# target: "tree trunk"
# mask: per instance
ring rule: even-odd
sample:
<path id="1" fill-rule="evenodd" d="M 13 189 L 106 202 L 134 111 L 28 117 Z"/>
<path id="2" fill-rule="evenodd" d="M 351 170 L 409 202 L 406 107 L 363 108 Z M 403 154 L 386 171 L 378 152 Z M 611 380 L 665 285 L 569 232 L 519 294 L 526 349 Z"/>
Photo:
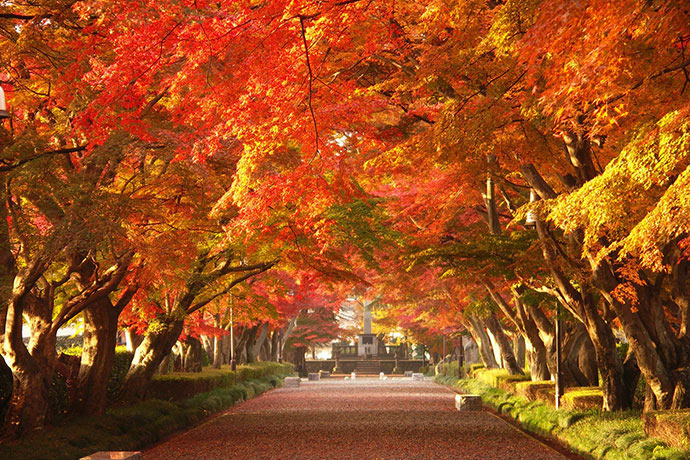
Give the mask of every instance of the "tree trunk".
<path id="1" fill-rule="evenodd" d="M 84 323 L 83 346 L 80 370 L 77 379 L 77 387 L 71 409 L 73 413 L 94 415 L 103 414 L 107 404 L 107 388 L 114 360 L 117 335 L 117 323 L 120 312 L 115 309 L 110 300 L 106 297 L 84 311 Z"/>
<path id="2" fill-rule="evenodd" d="M 280 338 L 282 332 L 281 330 L 277 330 L 272 333 L 270 343 L 271 341 L 271 348 L 270 346 L 271 351 L 269 359 L 270 361 L 277 362 L 278 360 L 278 351 L 279 346 Z"/>
<path id="3" fill-rule="evenodd" d="M 480 356 L 486 369 L 494 369 L 499 367 L 493 351 L 490 339 L 479 319 L 469 316 L 466 326 L 469 326 L 468 329 L 478 347 Z"/>
<path id="4" fill-rule="evenodd" d="M 253 343 L 249 342 L 247 348 L 248 358 L 248 362 L 255 362 L 258 360 L 259 354 L 264 343 L 266 339 L 268 331 L 268 323 L 263 323 L 260 327 L 259 325 L 258 333 Z"/>
<path id="5" fill-rule="evenodd" d="M 590 338 L 586 336 L 579 351 L 578 360 L 578 366 L 584 376 L 587 386 L 598 386 L 598 370 L 595 356 L 596 354 Z"/>
<path id="6" fill-rule="evenodd" d="M 157 373 L 157 374 L 162 375 L 169 374 L 170 372 L 171 362 L 173 358 L 173 353 L 171 352 L 166 355 L 161 362 L 162 363 L 158 366 Z"/>
<path id="7" fill-rule="evenodd" d="M 198 338 L 208 358 L 212 362 L 214 355 L 214 342 L 215 342 L 214 338 L 206 335 L 202 335 Z"/>
<path id="8" fill-rule="evenodd" d="M 664 319 L 659 319 L 653 309 L 657 308 L 652 303 L 653 291 L 651 287 L 635 285 L 637 300 L 633 306 L 629 300 L 621 301 L 618 297 L 612 294 L 619 284 L 616 276 L 614 267 L 604 259 L 594 268 L 594 278 L 601 292 L 613 308 L 622 326 L 630 347 L 635 354 L 637 363 L 647 382 L 655 396 L 657 409 L 671 409 L 673 405 L 674 395 L 676 384 L 673 373 L 667 363 L 675 361 L 673 338 L 663 336 L 668 334 L 663 325 L 659 324 Z M 646 321 L 642 321 L 641 314 L 646 314 Z M 650 335 L 655 335 L 656 342 Z"/>
<path id="9" fill-rule="evenodd" d="M 494 336 L 498 344 L 500 353 L 504 363 L 505 367 L 511 375 L 523 374 L 522 370 L 518 365 L 509 339 L 505 333 L 502 326 L 494 314 L 493 313 L 484 319 L 485 324 Z"/>
<path id="10" fill-rule="evenodd" d="M 513 340 L 513 349 L 516 356 L 517 364 L 520 369 L 525 369 L 525 364 L 526 346 L 524 337 L 520 334 L 516 334 Z"/>
<path id="11" fill-rule="evenodd" d="M 271 361 L 272 355 L 273 334 L 269 334 L 264 341 L 260 352 L 259 357 L 261 361 Z"/>
<path id="12" fill-rule="evenodd" d="M 55 366 L 56 358 L 55 346 L 56 342 L 55 331 L 51 329 L 51 310 L 44 300 L 25 292 L 21 283 L 15 284 L 13 298 L 7 311 L 7 326 L 3 348 L 3 357 L 13 373 L 13 390 L 2 428 L 3 437 L 16 438 L 43 428 L 47 420 L 49 407 L 49 389 Z M 31 336 L 28 348 L 24 345 L 22 337 L 22 315 L 28 320 Z"/>
<path id="13" fill-rule="evenodd" d="M 597 311 L 589 295 L 584 301 L 587 322 L 586 327 L 595 351 L 598 367 L 601 375 L 604 398 L 603 410 L 610 411 L 629 409 L 631 407 L 626 407 L 627 398 L 624 384 L 622 364 L 616 352 L 615 339 L 609 325 L 605 323 Z"/>
<path id="14" fill-rule="evenodd" d="M 261 326 L 262 325 L 258 324 L 249 328 L 244 344 L 241 350 L 243 354 L 242 357 L 243 362 L 247 363 L 251 363 L 255 362 L 254 356 L 252 355 L 251 350 L 256 340 L 257 335 Z"/>
<path id="15" fill-rule="evenodd" d="M 183 345 L 184 354 L 183 357 L 183 372 L 202 372 L 202 353 L 203 347 L 199 339 L 189 336 Z"/>
<path id="16" fill-rule="evenodd" d="M 213 342 L 213 355 L 212 366 L 216 369 L 220 369 L 222 365 L 223 361 L 223 336 L 215 335 Z"/>
<path id="17" fill-rule="evenodd" d="M 137 349 L 130 367 L 121 387 L 120 399 L 124 401 L 134 401 L 143 399 L 155 372 L 165 357 L 171 350 L 183 330 L 183 320 L 169 320 L 160 322 L 158 327 L 147 332 L 142 343 Z"/>
<path id="18" fill-rule="evenodd" d="M 131 353 L 135 353 L 136 350 L 143 341 L 144 337 L 136 333 L 136 331 L 132 328 L 125 328 L 126 345 L 126 349 Z"/>
<path id="19" fill-rule="evenodd" d="M 14 373 L 12 393 L 3 426 L 2 437 L 10 439 L 25 436 L 43 428 L 45 424 L 48 410 L 48 394 L 52 375 L 48 375 L 47 371 L 38 368 Z"/>

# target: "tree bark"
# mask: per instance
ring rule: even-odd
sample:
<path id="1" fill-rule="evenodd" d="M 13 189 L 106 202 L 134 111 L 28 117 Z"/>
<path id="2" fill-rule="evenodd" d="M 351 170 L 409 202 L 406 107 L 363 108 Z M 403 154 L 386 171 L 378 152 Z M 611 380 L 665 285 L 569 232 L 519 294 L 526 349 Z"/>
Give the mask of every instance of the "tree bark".
<path id="1" fill-rule="evenodd" d="M 134 354 L 136 350 L 143 341 L 144 337 L 140 335 L 132 328 L 125 328 L 126 346 L 127 351 Z"/>
<path id="2" fill-rule="evenodd" d="M 479 319 L 468 315 L 466 326 L 478 346 L 480 357 L 486 369 L 494 369 L 499 367 L 495 357 L 489 337 L 484 328 L 484 326 Z"/>
<path id="3" fill-rule="evenodd" d="M 131 402 L 144 398 L 149 384 L 161 362 L 170 351 L 182 332 L 184 321 L 180 320 L 167 319 L 159 322 L 158 327 L 149 330 L 145 336 L 143 341 L 136 351 L 131 365 L 121 387 L 120 400 Z"/>
<path id="4" fill-rule="evenodd" d="M 505 333 L 502 326 L 494 314 L 492 313 L 483 320 L 489 330 L 494 336 L 498 344 L 500 353 L 504 363 L 505 367 L 511 375 L 523 374 L 523 372 L 518 365 L 509 339 Z"/>
<path id="5" fill-rule="evenodd" d="M 117 335 L 117 323 L 120 311 L 116 310 L 108 298 L 104 298 L 84 312 L 84 325 L 83 346 L 80 370 L 78 375 L 75 396 L 71 406 L 71 411 L 75 413 L 92 415 L 103 414 L 107 404 L 107 386 L 112 370 L 114 360 Z"/>
<path id="6" fill-rule="evenodd" d="M 258 332 L 255 339 L 253 343 L 249 342 L 247 347 L 248 357 L 248 362 L 255 362 L 258 360 L 261 349 L 267 337 L 268 331 L 268 323 L 263 323 L 259 328 Z"/>

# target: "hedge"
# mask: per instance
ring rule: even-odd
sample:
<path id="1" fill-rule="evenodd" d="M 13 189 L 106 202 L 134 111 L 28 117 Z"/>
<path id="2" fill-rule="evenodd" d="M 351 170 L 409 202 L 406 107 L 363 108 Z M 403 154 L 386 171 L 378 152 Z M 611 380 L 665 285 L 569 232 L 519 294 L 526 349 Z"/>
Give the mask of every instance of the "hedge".
<path id="1" fill-rule="evenodd" d="M 526 430 L 556 439 L 571 450 L 587 458 L 609 460 L 681 460 L 690 458 L 690 451 L 667 446 L 660 440 L 647 437 L 643 429 L 643 423 L 639 412 L 603 412 L 599 410 L 555 410 L 551 405 L 538 401 L 532 401 L 497 388 L 477 379 L 465 379 L 459 380 L 455 377 L 438 375 L 437 382 L 454 387 L 464 393 L 480 394 L 483 403 L 518 421 Z M 526 390 L 529 386 L 527 382 L 516 384 L 517 388 Z"/>
<path id="2" fill-rule="evenodd" d="M 220 369 L 206 368 L 200 373 L 186 373 L 176 372 L 168 374 L 155 376 L 147 392 L 146 397 L 164 400 L 179 400 L 188 398 L 198 393 L 207 392 L 220 387 L 227 387 L 246 380 L 260 379 L 274 375 L 285 376 L 293 373 L 294 369 L 292 365 L 281 364 L 273 362 L 260 362 L 249 365 L 238 366 L 236 371 L 231 371 L 229 366 L 224 366 Z"/>
<path id="3" fill-rule="evenodd" d="M 196 395 L 188 399 L 174 402 L 151 399 L 127 407 L 111 407 L 104 416 L 66 419 L 61 423 L 25 439 L 0 444 L 0 457 L 4 460 L 74 460 L 98 451 L 139 450 L 166 437 L 175 431 L 195 425 L 211 414 L 224 410 L 236 403 L 253 397 L 282 384 L 282 377 L 292 372 L 292 365 L 279 365 L 275 363 L 254 363 L 237 372 L 238 380 L 235 384 Z M 194 381 L 190 376 L 178 375 L 181 380 Z M 260 378 L 240 379 L 255 376 Z"/>

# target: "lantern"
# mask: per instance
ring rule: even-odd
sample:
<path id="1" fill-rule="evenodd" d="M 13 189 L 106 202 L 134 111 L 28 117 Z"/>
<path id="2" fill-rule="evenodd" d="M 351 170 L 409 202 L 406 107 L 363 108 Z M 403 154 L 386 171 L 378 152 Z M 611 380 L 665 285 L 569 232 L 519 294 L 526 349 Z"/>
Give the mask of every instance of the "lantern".
<path id="1" fill-rule="evenodd" d="M 6 109 L 6 103 L 4 91 L 0 85 L 0 120 L 11 117 Z"/>
<path id="2" fill-rule="evenodd" d="M 537 219 L 537 215 L 535 211 L 531 210 L 526 213 L 525 219 L 525 226 L 532 227 L 536 226 Z M 537 192 L 533 189 L 530 189 L 530 204 L 538 200 Z"/>

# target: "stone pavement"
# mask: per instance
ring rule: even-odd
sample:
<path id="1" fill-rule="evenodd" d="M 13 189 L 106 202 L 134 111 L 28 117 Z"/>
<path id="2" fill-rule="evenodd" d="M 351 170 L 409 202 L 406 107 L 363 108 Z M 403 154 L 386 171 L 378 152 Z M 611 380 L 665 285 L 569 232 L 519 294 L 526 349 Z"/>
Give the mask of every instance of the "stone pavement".
<path id="1" fill-rule="evenodd" d="M 180 434 L 144 452 L 144 460 L 198 459 L 202 460 L 259 459 L 455 459 L 489 460 L 493 459 L 566 460 L 560 454 L 523 433 L 488 411 L 457 412 L 455 408 L 453 392 L 428 380 L 422 382 L 400 377 L 386 380 L 359 378 L 355 380 L 327 379 L 316 382 L 302 381 L 300 387 L 277 389 L 235 406 L 224 414 L 186 432 Z"/>

